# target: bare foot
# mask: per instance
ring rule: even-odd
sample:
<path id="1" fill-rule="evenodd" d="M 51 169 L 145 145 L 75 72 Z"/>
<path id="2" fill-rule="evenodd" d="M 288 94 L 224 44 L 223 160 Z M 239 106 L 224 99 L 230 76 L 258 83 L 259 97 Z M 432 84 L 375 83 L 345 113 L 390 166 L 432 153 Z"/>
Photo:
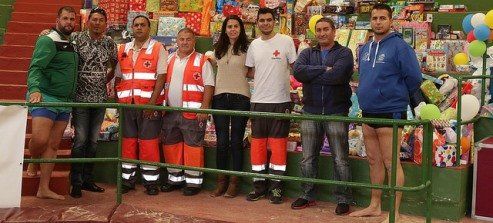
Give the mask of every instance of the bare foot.
<path id="1" fill-rule="evenodd" d="M 45 190 L 41 191 L 39 188 L 36 196 L 39 198 L 48 199 L 65 200 L 65 197 L 61 195 L 57 194 L 54 192 L 48 189 L 49 190 Z"/>
<path id="2" fill-rule="evenodd" d="M 39 164 L 31 163 L 29 163 L 26 171 L 27 175 L 31 177 L 34 177 L 38 175 Z"/>
<path id="3" fill-rule="evenodd" d="M 381 214 L 381 208 L 379 207 L 374 207 L 370 206 L 366 208 L 365 209 L 353 212 L 349 214 L 349 216 L 354 217 L 365 217 L 376 216 L 380 216 Z"/>
<path id="4" fill-rule="evenodd" d="M 400 222 L 400 215 L 399 213 L 395 213 L 395 221 L 393 222 Z M 389 214 L 386 219 L 380 223 L 387 223 L 391 222 L 389 220 Z"/>

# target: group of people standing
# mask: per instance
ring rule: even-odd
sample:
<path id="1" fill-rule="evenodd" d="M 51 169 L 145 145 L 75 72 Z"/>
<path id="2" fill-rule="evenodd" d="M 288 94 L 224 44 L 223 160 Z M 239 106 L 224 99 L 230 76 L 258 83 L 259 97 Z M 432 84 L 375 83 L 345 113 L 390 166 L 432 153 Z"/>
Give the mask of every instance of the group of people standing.
<path id="1" fill-rule="evenodd" d="M 146 16 L 138 16 L 131 22 L 134 40 L 117 48 L 115 43 L 104 35 L 106 24 L 106 12 L 98 7 L 89 13 L 89 30 L 73 34 L 75 13 L 71 7 L 63 7 L 58 11 L 57 26 L 50 33 L 38 39 L 29 71 L 27 101 L 34 103 L 43 101 L 56 102 L 79 102 L 100 103 L 106 101 L 106 83 L 115 77 L 116 92 L 119 103 L 142 105 L 159 105 L 188 108 L 290 113 L 292 108 L 289 78 L 291 70 L 295 78 L 303 84 L 304 114 L 347 116 L 351 103 L 350 98 L 352 93 L 349 84 L 353 72 L 354 62 L 351 50 L 334 41 L 336 29 L 332 20 L 323 18 L 316 22 L 315 30 L 317 45 L 304 50 L 297 56 L 293 39 L 288 36 L 274 33 L 276 13 L 269 8 L 260 8 L 256 22 L 261 36 L 249 43 L 242 20 L 236 16 L 229 16 L 223 23 L 219 40 L 215 45 L 213 57 L 208 57 L 195 51 L 196 36 L 188 27 L 180 30 L 177 37 L 178 51 L 168 56 L 163 45 L 149 37 L 150 21 Z M 391 9 L 386 4 L 376 4 L 370 14 L 374 38 L 359 50 L 359 69 L 360 81 L 358 95 L 364 117 L 405 119 L 409 96 L 417 90 L 421 79 L 418 63 L 413 51 L 398 34 L 391 31 Z M 165 163 L 199 167 L 204 167 L 204 151 L 203 142 L 208 115 L 203 113 L 177 112 L 165 112 L 125 108 L 123 112 L 122 157 L 160 163 L 159 146 L 161 142 Z M 352 181 L 348 157 L 348 124 L 341 122 L 321 122 L 302 120 L 301 127 L 303 154 L 301 168 L 303 177 L 317 178 L 318 159 L 324 136 L 328 138 L 334 162 L 334 179 L 340 181 Z M 266 174 L 285 175 L 287 160 L 287 142 L 290 120 L 253 117 L 251 121 L 252 136 L 250 153 L 252 172 Z M 34 157 L 53 158 L 70 116 L 71 108 L 44 108 L 32 107 L 31 112 L 33 119 L 33 134 L 29 147 Z M 248 118 L 243 116 L 213 115 L 217 136 L 216 165 L 218 169 L 229 169 L 230 157 L 233 171 L 241 171 L 243 166 L 243 139 Z M 143 184 L 148 195 L 182 189 L 183 195 L 190 196 L 199 193 L 203 179 L 203 172 L 168 168 L 168 178 L 159 186 L 159 168 L 151 165 L 139 165 Z M 385 169 L 390 176 L 392 148 L 392 127 L 363 124 L 372 184 L 382 184 L 385 178 Z M 72 112 L 75 135 L 72 157 L 94 157 L 98 134 L 105 109 L 95 108 L 75 108 Z M 94 184 L 92 177 L 92 164 L 73 163 L 71 173 L 71 197 L 81 197 L 81 190 L 100 192 L 105 190 Z M 256 201 L 266 196 L 272 204 L 283 203 L 282 181 L 253 178 L 253 191 L 247 195 L 247 201 Z M 217 178 L 217 186 L 210 196 L 236 197 L 239 191 L 239 177 L 219 174 Z M 311 183 L 302 183 L 302 195 L 290 205 L 295 210 L 315 205 L 315 186 Z M 41 180 L 37 197 L 64 199 L 48 188 L 49 178 L 54 164 L 41 164 Z M 335 190 L 337 205 L 336 214 L 347 214 L 353 201 L 349 187 L 337 186 Z M 137 164 L 123 162 L 122 166 L 123 194 L 135 189 Z M 381 190 L 372 190 L 371 204 L 368 208 L 351 213 L 351 217 L 381 215 Z M 405 180 L 399 162 L 397 167 L 397 185 L 402 186 Z M 254 90 L 251 94 L 247 78 L 254 78 Z M 217 66 L 217 75 L 213 74 L 213 66 Z M 400 204 L 400 192 L 395 206 Z"/>

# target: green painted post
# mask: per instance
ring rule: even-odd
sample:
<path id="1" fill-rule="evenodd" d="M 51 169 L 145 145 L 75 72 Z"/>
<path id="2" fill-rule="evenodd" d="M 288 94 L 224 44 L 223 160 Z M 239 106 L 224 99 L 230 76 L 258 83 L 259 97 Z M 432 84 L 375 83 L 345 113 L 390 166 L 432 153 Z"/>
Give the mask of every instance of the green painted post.
<path id="1" fill-rule="evenodd" d="M 481 87 L 481 101 L 480 103 L 481 107 L 483 106 L 485 102 L 485 98 L 486 94 L 485 95 L 486 85 L 486 78 L 483 76 L 486 75 L 486 64 L 487 56 L 486 52 L 485 52 L 482 59 L 483 59 L 483 64 L 482 68 L 481 81 L 482 86 Z"/>
<path id="2" fill-rule="evenodd" d="M 122 126 L 124 113 L 123 115 L 123 109 L 119 107 L 118 108 L 118 112 L 119 116 L 118 119 L 119 123 L 118 142 L 117 157 L 118 155 L 117 170 L 117 204 L 121 204 L 122 202 L 122 190 L 121 192 L 122 184 L 122 159 L 121 155 L 122 149 L 122 136 L 123 130 L 122 132 L 123 127 Z"/>
<path id="3" fill-rule="evenodd" d="M 422 159 L 422 168 L 425 169 L 424 177 L 425 179 L 425 184 L 429 184 L 425 190 L 426 196 L 425 198 L 426 200 L 426 206 L 425 215 L 427 223 L 431 223 L 432 196 L 431 191 L 432 193 L 431 179 L 432 173 L 431 175 L 432 167 L 432 154 L 433 127 L 430 122 L 424 123 L 423 140 L 424 138 L 423 147 L 424 151 Z"/>
<path id="4" fill-rule="evenodd" d="M 389 207 L 389 221 L 390 223 L 394 223 L 395 221 L 395 214 L 397 210 L 395 209 L 396 199 L 396 188 L 395 190 L 396 183 L 397 161 L 397 157 L 398 153 L 397 149 L 398 139 L 398 127 L 395 123 L 393 126 L 392 145 L 392 163 L 391 167 L 390 186 Z"/>
<path id="5" fill-rule="evenodd" d="M 461 108 L 462 104 L 461 100 L 462 96 L 462 84 L 463 80 L 461 76 L 457 77 L 458 81 L 458 93 L 457 112 L 457 120 L 456 133 L 457 137 L 456 148 L 456 166 L 460 166 L 460 162 L 461 146 L 461 127 L 462 123 L 461 116 Z"/>

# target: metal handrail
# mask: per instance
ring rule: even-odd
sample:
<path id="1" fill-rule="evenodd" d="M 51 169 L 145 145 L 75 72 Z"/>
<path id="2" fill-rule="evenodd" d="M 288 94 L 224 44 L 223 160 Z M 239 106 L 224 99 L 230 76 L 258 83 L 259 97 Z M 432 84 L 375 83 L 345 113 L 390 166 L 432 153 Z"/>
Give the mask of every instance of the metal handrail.
<path id="1" fill-rule="evenodd" d="M 381 189 L 390 192 L 389 201 L 390 205 L 389 210 L 389 222 L 395 222 L 394 216 L 395 212 L 395 193 L 398 191 L 413 191 L 426 190 L 426 222 L 431 222 L 431 151 L 433 132 L 432 126 L 430 121 L 404 120 L 394 120 L 374 118 L 353 118 L 336 116 L 316 115 L 298 115 L 275 113 L 244 111 L 234 111 L 211 109 L 192 109 L 177 107 L 171 107 L 147 105 L 137 105 L 113 103 L 54 103 L 46 102 L 33 104 L 24 102 L 0 102 L 0 105 L 16 105 L 38 107 L 78 107 L 117 108 L 119 112 L 119 123 L 123 122 L 123 108 L 145 109 L 152 110 L 204 113 L 219 115 L 258 117 L 299 120 L 330 121 L 338 121 L 338 122 L 392 125 L 393 129 L 392 164 L 390 180 L 390 185 L 378 185 L 367 183 L 316 179 L 299 177 L 252 173 L 239 171 L 221 170 L 210 168 L 185 166 L 162 163 L 147 162 L 138 160 L 122 159 L 121 155 L 122 135 L 119 133 L 118 148 L 118 158 L 80 158 L 46 159 L 25 159 L 24 161 L 28 163 L 56 163 L 109 162 L 117 162 L 117 192 L 116 201 L 119 205 L 122 201 L 121 185 L 122 187 L 121 172 L 121 166 L 122 162 L 151 165 L 162 167 L 170 167 L 180 169 L 193 170 L 211 173 L 218 173 L 248 177 L 258 177 L 272 179 L 330 185 L 338 185 L 352 187 L 359 187 L 375 189 Z M 431 148 L 429 149 L 423 149 L 422 181 L 418 186 L 410 187 L 404 187 L 396 186 L 396 170 L 398 151 L 398 127 L 405 125 L 423 125 L 423 148 Z M 122 125 L 120 123 L 119 130 L 122 133 Z"/>

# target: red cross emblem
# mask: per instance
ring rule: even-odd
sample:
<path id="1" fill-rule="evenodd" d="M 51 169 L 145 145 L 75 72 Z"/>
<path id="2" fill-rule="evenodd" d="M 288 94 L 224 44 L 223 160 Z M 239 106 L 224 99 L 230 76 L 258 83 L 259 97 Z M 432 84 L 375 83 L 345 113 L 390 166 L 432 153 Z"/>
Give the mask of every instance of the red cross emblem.
<path id="1" fill-rule="evenodd" d="M 196 80 L 200 80 L 199 79 L 201 76 L 201 74 L 197 72 L 193 74 L 193 78 Z"/>
<path id="2" fill-rule="evenodd" d="M 278 50 L 275 50 L 273 53 L 274 56 L 277 57 L 281 54 L 280 53 Z"/>
<path id="3" fill-rule="evenodd" d="M 152 64 L 151 61 L 147 60 L 148 61 L 145 61 L 143 65 L 145 66 L 143 67 L 150 68 Z"/>

